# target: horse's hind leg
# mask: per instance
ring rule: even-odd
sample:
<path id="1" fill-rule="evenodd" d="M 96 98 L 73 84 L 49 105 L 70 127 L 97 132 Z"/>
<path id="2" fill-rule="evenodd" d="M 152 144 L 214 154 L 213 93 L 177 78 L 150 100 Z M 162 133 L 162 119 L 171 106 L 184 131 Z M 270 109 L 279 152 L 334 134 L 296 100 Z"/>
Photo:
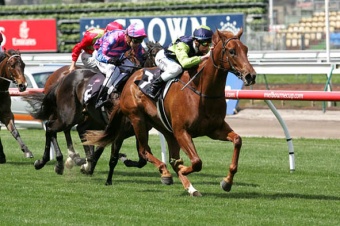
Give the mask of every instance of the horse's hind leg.
<path id="1" fill-rule="evenodd" d="M 33 154 L 32 153 L 24 143 L 21 138 L 20 135 L 13 122 L 13 120 L 10 120 L 6 126 L 9 131 L 11 132 L 12 136 L 16 139 L 19 144 L 22 151 L 23 153 L 24 151 L 24 156 L 27 158 L 33 158 Z"/>
<path id="2" fill-rule="evenodd" d="M 1 136 L 0 139 L 0 164 L 2 164 L 6 163 L 6 157 L 3 150 L 3 144 L 2 146 Z M 1 126 L 0 129 L 1 131 Z"/>

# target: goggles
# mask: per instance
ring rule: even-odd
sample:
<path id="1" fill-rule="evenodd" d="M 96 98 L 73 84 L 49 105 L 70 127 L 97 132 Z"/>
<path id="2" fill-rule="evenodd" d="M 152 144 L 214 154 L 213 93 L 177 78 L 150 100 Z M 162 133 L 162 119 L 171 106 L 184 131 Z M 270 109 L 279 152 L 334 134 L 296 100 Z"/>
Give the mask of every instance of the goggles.
<path id="1" fill-rule="evenodd" d="M 130 37 L 132 42 L 135 43 L 142 43 L 144 39 L 144 37 L 140 37 L 136 38 Z"/>
<path id="2" fill-rule="evenodd" d="M 201 43 L 199 44 L 205 47 L 212 45 L 210 44 L 212 43 L 207 41 L 198 42 Z"/>

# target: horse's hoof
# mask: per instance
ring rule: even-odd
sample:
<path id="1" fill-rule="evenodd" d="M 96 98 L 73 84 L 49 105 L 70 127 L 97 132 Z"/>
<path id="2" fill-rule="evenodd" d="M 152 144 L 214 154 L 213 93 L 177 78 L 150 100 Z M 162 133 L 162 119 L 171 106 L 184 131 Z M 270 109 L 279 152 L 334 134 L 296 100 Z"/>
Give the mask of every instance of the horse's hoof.
<path id="1" fill-rule="evenodd" d="M 0 158 L 0 164 L 5 164 L 6 162 L 6 158 Z"/>
<path id="2" fill-rule="evenodd" d="M 112 185 L 112 181 L 106 181 L 105 185 L 107 186 L 111 186 Z"/>
<path id="3" fill-rule="evenodd" d="M 173 183 L 173 178 L 171 177 L 161 177 L 161 182 L 166 185 L 172 185 Z"/>
<path id="4" fill-rule="evenodd" d="M 32 153 L 32 152 L 29 151 L 24 153 L 25 158 L 33 158 L 34 157 Z"/>
<path id="5" fill-rule="evenodd" d="M 75 158 L 74 161 L 77 166 L 80 166 L 86 163 L 86 159 L 84 158 Z"/>
<path id="6" fill-rule="evenodd" d="M 195 197 L 200 197 L 203 195 L 198 191 L 196 191 L 191 194 L 189 195 Z"/>
<path id="7" fill-rule="evenodd" d="M 69 157 L 68 157 L 65 162 L 65 167 L 68 169 L 72 169 L 75 164 L 75 162 Z"/>
<path id="8" fill-rule="evenodd" d="M 57 174 L 62 175 L 64 171 L 64 167 L 63 166 L 59 166 L 57 164 L 54 168 L 54 170 Z"/>
<path id="9" fill-rule="evenodd" d="M 40 160 L 36 160 L 34 163 L 34 166 L 36 170 L 39 170 L 44 167 L 44 163 L 43 165 L 42 162 Z"/>
<path id="10" fill-rule="evenodd" d="M 230 192 L 231 191 L 232 183 L 229 183 L 223 180 L 222 180 L 220 184 L 222 189 L 227 192 Z"/>

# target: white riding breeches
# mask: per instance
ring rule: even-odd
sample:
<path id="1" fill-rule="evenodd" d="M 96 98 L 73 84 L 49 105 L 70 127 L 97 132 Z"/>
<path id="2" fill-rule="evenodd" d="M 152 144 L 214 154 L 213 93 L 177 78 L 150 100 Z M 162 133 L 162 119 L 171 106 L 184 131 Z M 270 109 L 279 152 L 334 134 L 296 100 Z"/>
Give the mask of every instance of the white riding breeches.
<path id="1" fill-rule="evenodd" d="M 86 68 L 90 68 L 94 69 L 97 68 L 95 56 L 95 51 L 92 56 L 92 54 L 85 53 L 87 52 L 82 52 L 81 55 L 81 60 L 84 65 Z"/>
<path id="2" fill-rule="evenodd" d="M 164 71 L 161 75 L 161 79 L 162 77 L 163 81 L 167 81 L 178 76 L 178 75 L 182 73 L 183 70 L 180 64 L 179 64 L 174 60 L 166 57 L 164 51 L 165 50 L 161 50 L 156 54 L 155 58 L 155 62 L 158 68 L 159 68 L 163 71 Z"/>
<path id="3" fill-rule="evenodd" d="M 116 66 L 112 64 L 100 62 L 97 60 L 95 60 L 96 64 L 96 65 L 100 71 L 104 74 L 105 74 L 105 78 L 106 77 L 103 83 L 105 85 L 113 72 L 114 72 Z M 119 75 L 118 73 L 118 75 L 117 78 Z M 113 79 L 115 79 L 114 77 Z"/>

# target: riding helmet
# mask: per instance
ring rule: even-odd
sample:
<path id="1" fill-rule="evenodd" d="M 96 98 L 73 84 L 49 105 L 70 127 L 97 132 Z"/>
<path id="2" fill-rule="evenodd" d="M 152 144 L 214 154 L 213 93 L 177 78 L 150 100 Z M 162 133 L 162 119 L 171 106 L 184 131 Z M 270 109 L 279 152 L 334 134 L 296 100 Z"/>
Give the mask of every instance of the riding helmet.
<path id="1" fill-rule="evenodd" d="M 123 28 L 123 26 L 119 23 L 115 21 L 112 22 L 110 22 L 107 26 L 106 25 L 105 32 L 109 31 L 118 30 L 122 30 Z"/>
<path id="2" fill-rule="evenodd" d="M 128 28 L 126 30 L 126 34 L 131 37 L 135 38 L 142 37 L 144 38 L 147 37 L 147 36 L 144 29 L 143 25 L 137 23 L 134 23 L 130 24 Z"/>
<path id="3" fill-rule="evenodd" d="M 193 35 L 194 38 L 198 40 L 208 40 L 212 38 L 213 34 L 213 33 L 209 27 L 204 25 L 202 25 L 200 26 L 194 30 Z"/>

